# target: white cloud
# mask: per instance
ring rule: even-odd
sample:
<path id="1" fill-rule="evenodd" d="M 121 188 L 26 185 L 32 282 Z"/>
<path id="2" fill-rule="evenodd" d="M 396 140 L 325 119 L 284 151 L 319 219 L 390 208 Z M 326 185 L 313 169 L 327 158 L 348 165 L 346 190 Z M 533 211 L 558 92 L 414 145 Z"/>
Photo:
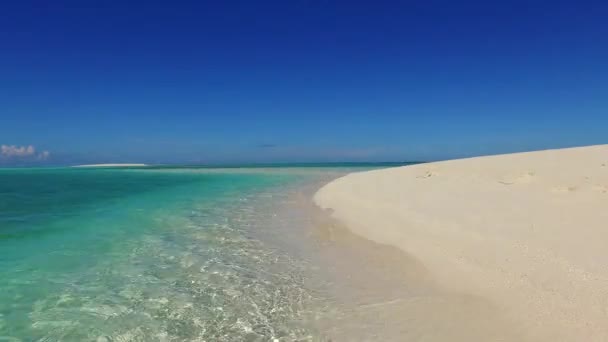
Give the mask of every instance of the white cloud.
<path id="1" fill-rule="evenodd" d="M 32 145 L 26 146 L 5 145 L 1 145 L 1 154 L 6 157 L 21 157 L 30 156 L 34 154 L 35 153 L 35 149 Z"/>
<path id="2" fill-rule="evenodd" d="M 0 145 L 0 157 L 9 158 L 18 158 L 22 159 L 33 158 L 40 160 L 46 160 L 50 157 L 50 153 L 47 151 L 43 151 L 39 153 L 36 153 L 36 148 L 31 145 L 26 146 L 6 145 Z"/>
<path id="3" fill-rule="evenodd" d="M 37 159 L 42 160 L 47 160 L 50 156 L 50 152 L 48 151 L 42 151 L 42 152 L 38 154 Z"/>

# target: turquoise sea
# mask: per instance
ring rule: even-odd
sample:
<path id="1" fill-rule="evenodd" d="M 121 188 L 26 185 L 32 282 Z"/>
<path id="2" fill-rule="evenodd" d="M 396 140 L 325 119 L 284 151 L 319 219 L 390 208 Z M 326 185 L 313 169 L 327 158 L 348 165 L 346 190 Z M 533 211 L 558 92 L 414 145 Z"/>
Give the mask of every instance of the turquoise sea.
<path id="1" fill-rule="evenodd" d="M 307 285 L 307 262 L 284 243 L 275 237 L 292 229 L 307 229 L 295 210 L 287 214 L 280 209 L 302 189 L 314 189 L 329 180 L 351 171 L 366 169 L 356 165 L 317 167 L 233 168 L 218 169 L 189 167 L 12 169 L 0 169 L 0 341 L 266 341 L 321 340 L 322 335 L 313 324 L 327 308 L 324 294 Z"/>

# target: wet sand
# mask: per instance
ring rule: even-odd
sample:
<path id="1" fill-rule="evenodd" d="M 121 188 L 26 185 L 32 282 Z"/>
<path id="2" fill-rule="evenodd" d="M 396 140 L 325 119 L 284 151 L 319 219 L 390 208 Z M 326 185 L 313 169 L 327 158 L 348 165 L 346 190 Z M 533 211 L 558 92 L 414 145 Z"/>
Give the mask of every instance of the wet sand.
<path id="1" fill-rule="evenodd" d="M 498 341 L 509 340 L 526 341 L 516 324 L 510 321 L 491 301 L 479 296 L 447 290 L 439 285 L 422 262 L 404 251 L 393 246 L 377 243 L 352 233 L 348 228 L 312 203 L 310 199 L 322 183 L 296 187 L 279 208 L 275 208 L 276 216 L 269 220 L 269 226 L 263 231 L 256 231 L 257 238 L 284 250 L 295 259 L 305 261 L 306 271 L 302 274 L 307 288 L 313 292 L 317 302 L 307 324 L 314 326 L 322 338 L 318 341 Z"/>

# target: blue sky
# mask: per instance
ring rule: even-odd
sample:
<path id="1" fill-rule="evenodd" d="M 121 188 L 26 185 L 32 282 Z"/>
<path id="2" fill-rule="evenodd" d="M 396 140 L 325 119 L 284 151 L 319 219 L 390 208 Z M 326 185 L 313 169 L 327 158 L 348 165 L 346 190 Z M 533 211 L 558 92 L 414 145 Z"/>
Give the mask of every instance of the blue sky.
<path id="1" fill-rule="evenodd" d="M 0 163 L 76 163 L 109 162 L 186 163 L 325 161 L 433 160 L 475 155 L 603 143 L 608 143 L 608 6 L 607 2 L 561 1 L 295 1 L 60 1 L 17 1 L 0 3 L 0 145 L 4 145 Z"/>

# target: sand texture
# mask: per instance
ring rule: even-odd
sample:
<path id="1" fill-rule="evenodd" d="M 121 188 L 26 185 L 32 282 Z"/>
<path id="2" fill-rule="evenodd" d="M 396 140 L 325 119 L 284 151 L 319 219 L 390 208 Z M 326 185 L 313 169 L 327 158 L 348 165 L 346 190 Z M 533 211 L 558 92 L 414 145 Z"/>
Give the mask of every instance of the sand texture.
<path id="1" fill-rule="evenodd" d="M 358 235 L 378 243 L 394 246 L 402 250 L 421 266 L 434 285 L 456 298 L 474 298 L 488 304 L 482 310 L 466 303 L 449 309 L 455 312 L 453 326 L 460 326 L 463 332 L 461 340 L 482 338 L 465 333 L 475 328 L 471 317 L 485 317 L 484 310 L 489 310 L 501 317 L 501 322 L 509 322 L 508 332 L 487 335 L 487 340 L 570 341 L 608 341 L 608 145 L 463 159 L 349 174 L 324 186 L 314 196 L 315 203 L 323 209 L 330 209 L 333 217 Z M 433 306 L 437 316 L 445 315 L 441 305 Z M 435 315 L 425 311 L 430 320 Z"/>

